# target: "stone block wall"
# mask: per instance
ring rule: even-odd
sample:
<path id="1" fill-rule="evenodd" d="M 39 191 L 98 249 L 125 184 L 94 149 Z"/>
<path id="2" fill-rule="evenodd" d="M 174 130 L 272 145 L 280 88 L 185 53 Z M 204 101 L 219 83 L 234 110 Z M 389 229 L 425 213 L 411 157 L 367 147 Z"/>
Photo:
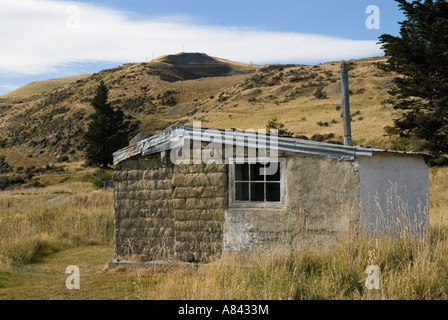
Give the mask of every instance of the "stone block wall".
<path id="1" fill-rule="evenodd" d="M 208 165 L 202 164 L 184 164 L 173 167 L 173 205 L 174 213 L 176 242 L 175 247 L 175 254 L 176 258 L 182 261 L 193 262 L 202 262 L 207 261 L 215 255 L 221 253 L 223 245 L 223 232 L 228 195 L 227 190 L 228 179 L 227 166 L 224 164 L 220 165 L 212 164 Z"/>
<path id="2" fill-rule="evenodd" d="M 220 254 L 223 248 L 223 231 L 228 195 L 227 191 L 228 177 L 227 165 L 184 164 L 174 165 L 170 162 L 169 156 L 162 152 L 154 155 L 133 157 L 117 165 L 114 176 L 115 186 L 115 199 L 114 203 L 115 221 L 115 259 L 125 260 L 136 254 L 142 260 L 152 261 L 159 260 L 178 260 L 186 262 L 207 262 L 214 256 Z"/>
<path id="3" fill-rule="evenodd" d="M 158 260 L 171 259 L 174 255 L 174 241 L 175 237 L 172 190 L 173 168 L 159 154 L 155 156 L 137 157 L 126 160 L 118 165 L 114 174 L 115 189 L 114 200 L 115 226 L 115 256 L 124 259 L 133 255 L 144 255 L 147 259 Z"/>

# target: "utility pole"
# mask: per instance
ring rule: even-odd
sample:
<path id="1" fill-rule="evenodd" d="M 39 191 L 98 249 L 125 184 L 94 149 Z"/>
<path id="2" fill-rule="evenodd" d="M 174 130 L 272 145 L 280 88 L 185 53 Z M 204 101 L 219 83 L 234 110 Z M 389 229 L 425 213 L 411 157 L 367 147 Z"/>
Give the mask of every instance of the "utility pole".
<path id="1" fill-rule="evenodd" d="M 349 91 L 348 68 L 348 63 L 343 62 L 340 69 L 341 75 L 341 88 L 342 92 L 343 112 L 344 139 L 344 145 L 351 146 L 353 145 L 352 141 L 351 132 L 351 117 L 350 112 Z"/>

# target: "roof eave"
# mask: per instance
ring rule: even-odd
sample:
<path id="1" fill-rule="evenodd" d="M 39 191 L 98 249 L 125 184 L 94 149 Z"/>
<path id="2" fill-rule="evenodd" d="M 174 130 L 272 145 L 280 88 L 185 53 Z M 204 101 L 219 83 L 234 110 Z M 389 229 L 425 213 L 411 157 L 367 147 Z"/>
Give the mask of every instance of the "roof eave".
<path id="1" fill-rule="evenodd" d="M 322 156 L 340 160 L 352 161 L 357 157 L 372 157 L 374 152 L 385 152 L 429 156 L 422 153 L 412 153 L 400 151 L 392 151 L 384 149 L 367 148 L 355 146 L 349 146 L 305 140 L 294 138 L 278 137 L 271 139 L 270 135 L 261 135 L 254 133 L 235 130 L 228 130 L 212 128 L 206 128 L 181 125 L 178 125 L 168 128 L 164 131 L 141 141 L 134 145 L 129 146 L 117 151 L 113 155 L 115 165 L 125 160 L 140 154 L 144 156 L 164 151 L 183 146 L 187 139 L 196 141 L 207 142 L 217 142 L 226 145 L 240 146 L 251 148 L 275 148 L 280 152 L 284 152 L 299 153 Z M 262 137 L 267 142 L 261 145 L 254 137 Z"/>

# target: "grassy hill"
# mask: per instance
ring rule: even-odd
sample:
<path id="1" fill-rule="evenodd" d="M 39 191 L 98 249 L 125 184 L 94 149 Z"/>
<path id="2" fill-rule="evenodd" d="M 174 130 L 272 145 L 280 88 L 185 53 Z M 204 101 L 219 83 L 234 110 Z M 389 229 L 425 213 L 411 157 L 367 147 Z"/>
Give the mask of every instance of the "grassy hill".
<path id="1" fill-rule="evenodd" d="M 25 85 L 0 97 L 5 98 L 27 97 L 47 93 L 59 88 L 70 84 L 78 80 L 91 76 L 93 74 L 89 73 L 80 75 L 52 79 L 41 81 L 35 81 Z"/>
<path id="2" fill-rule="evenodd" d="M 87 118 L 93 111 L 90 102 L 100 81 L 104 80 L 110 91 L 110 102 L 113 106 L 122 108 L 128 118 L 139 123 L 142 131 L 156 133 L 169 126 L 181 123 L 191 124 L 195 121 L 201 121 L 203 126 L 220 128 L 263 129 L 271 118 L 275 117 L 297 136 L 342 142 L 343 130 L 340 107 L 334 104 L 336 100 L 341 100 L 340 85 L 340 61 L 311 65 L 251 65 L 208 56 L 200 53 L 183 53 L 158 58 L 148 63 L 133 63 L 91 74 L 32 83 L 0 97 L 0 156 L 4 155 L 11 166 L 37 166 L 55 162 L 63 157 L 72 161 L 83 161 L 85 145 L 81 137 L 87 126 Z M 381 106 L 381 101 L 387 98 L 391 76 L 375 67 L 384 57 L 348 61 L 350 65 L 349 77 L 351 94 L 352 130 L 354 143 L 379 147 L 391 147 L 391 143 L 385 135 L 384 127 L 392 124 L 392 119 L 397 116 L 392 109 Z"/>

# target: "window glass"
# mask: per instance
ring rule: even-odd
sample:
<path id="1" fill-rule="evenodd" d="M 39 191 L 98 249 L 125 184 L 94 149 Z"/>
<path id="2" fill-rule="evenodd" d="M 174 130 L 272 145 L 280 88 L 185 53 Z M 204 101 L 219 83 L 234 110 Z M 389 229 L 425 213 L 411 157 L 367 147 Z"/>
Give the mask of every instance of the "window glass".
<path id="1" fill-rule="evenodd" d="M 246 202 L 281 202 L 281 190 L 282 186 L 281 177 L 282 176 L 280 163 L 276 163 L 276 172 L 272 175 L 263 175 L 260 169 L 267 168 L 262 163 L 254 163 L 250 164 L 246 163 L 244 164 L 234 164 L 234 171 L 235 178 L 234 185 L 234 197 L 235 201 Z M 272 170 L 272 164 L 268 164 L 266 166 Z"/>
<path id="2" fill-rule="evenodd" d="M 265 185 L 264 183 L 251 183 L 250 185 L 251 191 L 250 189 L 251 193 L 250 201 L 264 201 L 265 199 L 264 189 Z"/>
<path id="3" fill-rule="evenodd" d="M 236 164 L 235 167 L 235 181 L 249 181 L 249 164 L 245 163 L 246 164 Z"/>
<path id="4" fill-rule="evenodd" d="M 266 201 L 271 202 L 278 202 L 281 200 L 280 197 L 280 183 L 266 183 Z"/>
<path id="5" fill-rule="evenodd" d="M 260 169 L 265 167 L 262 164 L 258 163 L 254 164 L 250 164 L 250 181 L 263 181 L 265 180 L 265 176 L 260 174 Z"/>
<path id="6" fill-rule="evenodd" d="M 237 182 L 235 184 L 235 200 L 238 201 L 249 201 L 249 183 Z"/>
<path id="7" fill-rule="evenodd" d="M 271 171 L 276 169 L 275 174 L 271 175 L 266 175 L 266 181 L 275 181 L 280 182 L 280 164 L 278 163 L 276 164 L 267 164 L 266 171 L 268 171 L 270 173 Z M 273 167 L 270 167 L 271 166 Z"/>

